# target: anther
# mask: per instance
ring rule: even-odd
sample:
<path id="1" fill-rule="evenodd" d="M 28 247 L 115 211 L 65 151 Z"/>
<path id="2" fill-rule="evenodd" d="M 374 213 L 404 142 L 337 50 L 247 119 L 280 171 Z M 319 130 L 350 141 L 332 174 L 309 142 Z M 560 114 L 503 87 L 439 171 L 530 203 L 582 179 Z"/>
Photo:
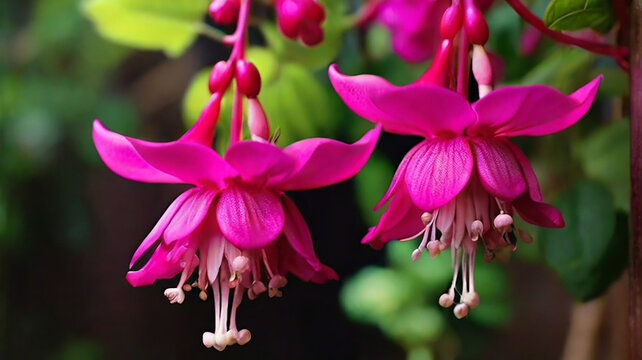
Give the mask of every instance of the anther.
<path id="1" fill-rule="evenodd" d="M 251 339 L 251 335 L 250 331 L 246 329 L 241 329 L 236 336 L 236 342 L 240 345 L 244 345 L 248 343 Z"/>
<path id="2" fill-rule="evenodd" d="M 440 296 L 439 301 L 440 306 L 447 308 L 451 306 L 454 302 L 453 296 L 447 293 L 445 293 Z"/>
<path id="3" fill-rule="evenodd" d="M 193 288 L 193 286 L 189 284 L 184 284 L 182 287 L 183 291 L 188 292 L 190 292 Z"/>
<path id="4" fill-rule="evenodd" d="M 417 261 L 421 256 L 422 255 L 422 251 L 419 249 L 415 249 L 412 253 L 411 257 L 413 262 Z"/>
<path id="5" fill-rule="evenodd" d="M 199 298 L 203 301 L 206 301 L 208 297 L 207 293 L 203 290 L 201 290 L 199 294 Z"/>
<path id="6" fill-rule="evenodd" d="M 466 293 L 462 296 L 462 302 L 467 305 L 470 309 L 474 309 L 478 306 L 480 301 L 479 297 L 477 293 L 473 291 Z"/>
<path id="7" fill-rule="evenodd" d="M 477 220 L 473 221 L 470 228 L 471 230 L 471 238 L 473 241 L 477 241 L 480 235 L 482 234 L 483 230 L 483 224 L 480 220 Z"/>
<path id="8" fill-rule="evenodd" d="M 431 258 L 435 258 L 442 251 L 440 242 L 436 240 L 432 240 L 427 244 L 427 248 Z"/>
<path id="9" fill-rule="evenodd" d="M 231 268 L 232 268 L 233 273 L 234 272 L 242 273 L 248 270 L 249 266 L 249 259 L 245 256 L 240 255 L 233 259 Z"/>
<path id="10" fill-rule="evenodd" d="M 493 222 L 494 225 L 496 229 L 503 233 L 504 233 L 508 232 L 511 228 L 512 223 L 513 225 L 513 220 L 511 216 L 507 214 L 503 213 L 500 213 L 500 214 L 496 216 Z"/>
<path id="11" fill-rule="evenodd" d="M 459 303 L 454 307 L 453 312 L 456 318 L 461 319 L 467 315 L 469 310 L 469 306 L 463 303 Z"/>
<path id="12" fill-rule="evenodd" d="M 433 218 L 433 216 L 431 213 L 425 212 L 421 215 L 421 221 L 422 221 L 425 226 L 426 224 L 426 226 L 430 224 Z"/>

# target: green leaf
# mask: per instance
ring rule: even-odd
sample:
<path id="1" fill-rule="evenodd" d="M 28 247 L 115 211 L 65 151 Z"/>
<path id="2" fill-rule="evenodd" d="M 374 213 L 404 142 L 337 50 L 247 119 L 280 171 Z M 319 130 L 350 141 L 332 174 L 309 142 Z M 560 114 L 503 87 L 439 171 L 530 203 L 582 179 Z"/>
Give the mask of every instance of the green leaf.
<path id="1" fill-rule="evenodd" d="M 552 86 L 565 93 L 569 93 L 584 85 L 589 79 L 588 75 L 595 57 L 588 52 L 580 49 L 570 48 L 558 48 L 553 51 L 526 74 L 519 82 L 519 84 L 527 85 L 540 83 Z"/>
<path id="2" fill-rule="evenodd" d="M 85 13 L 94 23 L 98 31 L 105 37 L 113 41 L 126 45 L 142 49 L 157 50 L 164 50 L 169 56 L 180 56 L 195 39 L 203 26 L 201 21 L 208 8 L 209 0 L 84 0 L 83 9 Z"/>
<path id="3" fill-rule="evenodd" d="M 387 336 L 406 347 L 413 347 L 437 340 L 443 332 L 446 326 L 445 320 L 443 314 L 433 306 L 420 306 L 404 308 L 399 314 L 389 318 L 382 324 L 381 329 Z"/>
<path id="4" fill-rule="evenodd" d="M 547 26 L 552 29 L 558 31 L 572 31 L 590 28 L 601 33 L 606 33 L 612 28 L 616 21 L 615 15 L 612 6 L 611 1 L 607 0 L 553 0 L 549 3 L 544 16 L 544 20 Z"/>
<path id="5" fill-rule="evenodd" d="M 418 261 L 412 262 L 411 255 L 418 245 L 419 239 L 407 241 L 395 241 L 389 242 L 386 246 L 386 253 L 388 261 L 391 265 L 403 271 L 406 276 L 417 280 L 424 290 L 431 295 L 436 296 L 442 292 L 448 285 L 452 277 L 452 271 L 450 251 L 446 251 L 434 258 L 430 257 L 426 250 Z"/>
<path id="6" fill-rule="evenodd" d="M 583 181 L 564 192 L 556 204 L 564 215 L 567 227 L 560 229 L 542 229 L 539 241 L 545 261 L 557 273 L 570 293 L 578 299 L 585 301 L 601 295 L 622 271 L 622 264 L 626 263 L 627 236 L 622 236 L 621 232 L 626 232 L 628 227 L 619 220 L 616 228 L 616 216 L 612 197 L 608 190 L 598 183 L 590 181 Z"/>
<path id="7" fill-rule="evenodd" d="M 616 209 L 629 213 L 630 203 L 630 141 L 628 120 L 617 121 L 599 129 L 581 142 L 576 148 L 576 152 L 583 170 L 589 177 L 606 185 L 613 195 Z"/>

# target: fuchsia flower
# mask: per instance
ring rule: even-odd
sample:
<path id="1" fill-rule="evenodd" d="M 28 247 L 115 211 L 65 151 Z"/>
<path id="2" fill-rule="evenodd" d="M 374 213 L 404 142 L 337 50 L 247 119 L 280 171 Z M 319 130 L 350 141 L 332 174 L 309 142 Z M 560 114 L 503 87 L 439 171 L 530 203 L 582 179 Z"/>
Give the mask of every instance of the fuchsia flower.
<path id="1" fill-rule="evenodd" d="M 414 238 L 424 233 L 420 246 L 411 254 L 414 261 L 426 247 L 432 257 L 448 248 L 452 248 L 454 275 L 451 289 L 440 298 L 440 305 L 448 307 L 454 303 L 456 279 L 461 268 L 463 283 L 460 302 L 455 308 L 455 316 L 462 317 L 479 303 L 479 299 L 474 289 L 473 273 L 475 250 L 480 238 L 486 249 L 485 258 L 491 260 L 496 249 L 516 245 L 512 215 L 514 210 L 527 222 L 544 227 L 564 227 L 564 219 L 556 208 L 543 202 L 536 176 L 523 152 L 506 138 L 517 136 L 539 136 L 558 132 L 574 124 L 587 112 L 595 96 L 601 77 L 595 79 L 572 94 L 567 96 L 552 88 L 541 85 L 505 87 L 491 92 L 471 105 L 460 93 L 435 85 L 417 84 L 397 87 L 378 77 L 370 75 L 342 76 L 333 65 L 328 72 L 334 87 L 345 103 L 357 114 L 373 122 L 381 124 L 387 132 L 424 137 L 422 141 L 409 151 L 397 169 L 390 187 L 376 208 L 388 201 L 388 207 L 377 225 L 361 241 L 379 249 L 388 240 Z M 521 233 L 523 241 L 533 240 L 527 234 Z"/>
<path id="2" fill-rule="evenodd" d="M 127 273 L 127 280 L 134 286 L 148 285 L 159 279 L 166 279 L 182 273 L 177 287 L 165 290 L 165 294 L 172 303 L 183 303 L 185 290 L 192 289 L 187 281 L 198 266 L 198 285 L 203 301 L 207 298 L 205 290 L 210 286 L 213 290 L 216 320 L 214 333 L 203 333 L 203 344 L 221 350 L 234 343 L 245 344 L 251 339 L 247 329 L 237 330 L 236 312 L 245 292 L 252 298 L 269 289 L 270 297 L 282 295 L 280 290 L 286 283 L 285 275 L 290 272 L 306 281 L 321 282 L 338 277 L 334 271 L 321 263 L 315 254 L 307 225 L 295 205 L 283 192 L 322 187 L 342 181 L 356 174 L 369 158 L 380 133 L 380 127 L 370 131 L 354 144 L 347 144 L 333 140 L 320 138 L 306 139 L 282 149 L 265 141 L 241 141 L 231 145 L 223 159 L 210 146 L 213 135 L 212 121 L 218 117 L 219 95 L 215 94 L 195 126 L 178 141 L 166 143 L 152 143 L 123 136 L 105 129 L 99 121 L 94 122 L 93 137 L 97 150 L 106 165 L 116 173 L 128 179 L 145 182 L 190 184 L 194 186 L 179 196 L 170 206 L 134 254 L 130 267 L 154 244 L 159 243 L 150 259 L 141 269 Z M 233 291 L 228 331 L 229 289 Z"/>

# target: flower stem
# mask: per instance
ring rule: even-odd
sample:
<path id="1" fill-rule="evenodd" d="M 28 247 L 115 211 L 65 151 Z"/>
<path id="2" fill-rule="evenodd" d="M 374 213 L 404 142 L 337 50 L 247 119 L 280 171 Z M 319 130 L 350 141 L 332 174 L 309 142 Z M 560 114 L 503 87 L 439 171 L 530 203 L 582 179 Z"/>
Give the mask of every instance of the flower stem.
<path id="1" fill-rule="evenodd" d="M 617 47 L 607 44 L 598 43 L 577 38 L 551 29 L 546 26 L 545 23 L 534 14 L 519 0 L 506 0 L 516 13 L 535 28 L 544 34 L 561 43 L 577 46 L 591 52 L 616 58 L 620 66 L 628 66 L 625 59 L 628 57 L 628 49 L 624 47 Z"/>

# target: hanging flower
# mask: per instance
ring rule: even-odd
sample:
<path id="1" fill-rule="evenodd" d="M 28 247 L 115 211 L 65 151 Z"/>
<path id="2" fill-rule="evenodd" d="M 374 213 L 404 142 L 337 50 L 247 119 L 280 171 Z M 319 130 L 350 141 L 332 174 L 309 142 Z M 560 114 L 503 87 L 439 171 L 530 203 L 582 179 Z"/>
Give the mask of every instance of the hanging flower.
<path id="1" fill-rule="evenodd" d="M 289 272 L 306 281 L 319 282 L 337 278 L 337 274 L 319 261 L 314 251 L 308 228 L 296 205 L 282 192 L 322 187 L 342 181 L 356 174 L 369 158 L 380 133 L 380 127 L 370 131 L 353 145 L 322 138 L 306 139 L 282 149 L 266 141 L 241 141 L 231 145 L 222 159 L 210 146 L 213 135 L 213 121 L 218 115 L 220 96 L 215 94 L 195 126 L 178 141 L 166 143 L 153 143 L 127 137 L 106 130 L 98 120 L 94 122 L 93 137 L 97 150 L 106 165 L 116 173 L 131 180 L 159 183 L 181 183 L 194 185 L 173 202 L 134 254 L 130 267 L 154 244 L 159 243 L 150 259 L 141 269 L 127 273 L 127 280 L 134 286 L 149 285 L 157 279 L 169 279 L 181 273 L 177 287 L 165 290 L 165 294 L 171 303 L 182 303 L 188 290 L 195 286 L 201 289 L 200 297 L 204 300 L 208 297 L 206 290 L 211 286 L 215 305 L 215 331 L 203 333 L 203 345 L 221 350 L 235 343 L 243 345 L 250 340 L 250 331 L 243 329 L 239 330 L 236 323 L 236 312 L 245 292 L 251 299 L 267 290 L 270 297 L 280 297 Z M 192 286 L 188 282 L 198 265 L 198 279 Z M 230 309 L 230 289 L 233 293 Z"/>
<path id="2" fill-rule="evenodd" d="M 480 242 L 485 246 L 485 258 L 490 261 L 498 249 L 516 244 L 513 221 L 514 210 L 528 223 L 546 227 L 564 227 L 564 219 L 556 208 L 543 202 L 538 182 L 528 160 L 521 150 L 506 138 L 518 136 L 539 136 L 558 132 L 574 124 L 587 112 L 595 96 L 601 77 L 595 79 L 572 94 L 567 96 L 552 88 L 541 85 L 505 87 L 494 91 L 472 104 L 457 92 L 438 86 L 426 84 L 414 84 L 398 87 L 381 78 L 372 75 L 344 76 L 333 65 L 328 72 L 334 87 L 345 103 L 357 114 L 373 122 L 381 124 L 387 132 L 424 137 L 422 141 L 409 151 L 400 164 L 386 193 L 376 208 L 388 202 L 388 207 L 377 225 L 361 241 L 379 249 L 388 240 L 409 239 L 423 235 L 421 244 L 412 254 L 413 261 L 418 259 L 426 248 L 432 257 L 451 247 L 454 272 L 451 288 L 438 300 L 442 306 L 449 307 L 454 303 L 456 282 L 461 270 L 462 286 L 460 301 L 453 310 L 460 319 L 480 302 L 474 287 L 473 271 L 476 246 Z M 528 234 L 521 232 L 522 241 L 532 240 Z"/>

